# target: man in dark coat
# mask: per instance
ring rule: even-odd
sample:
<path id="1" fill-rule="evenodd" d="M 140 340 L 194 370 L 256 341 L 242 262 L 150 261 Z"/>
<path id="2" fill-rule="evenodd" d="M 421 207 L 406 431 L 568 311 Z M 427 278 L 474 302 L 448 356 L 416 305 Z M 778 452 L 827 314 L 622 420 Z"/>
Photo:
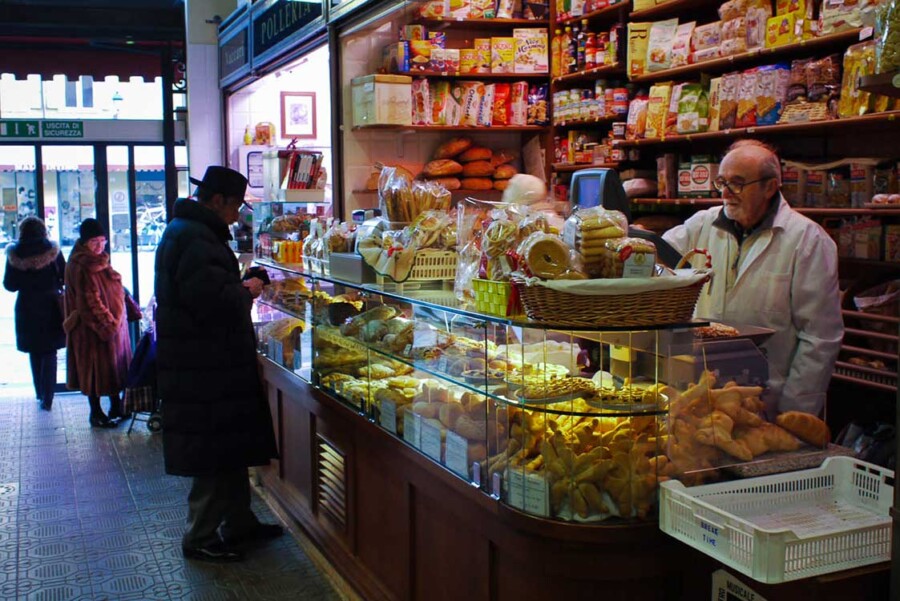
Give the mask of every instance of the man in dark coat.
<path id="1" fill-rule="evenodd" d="M 250 315 L 253 299 L 261 294 L 263 282 L 255 277 L 242 282 L 238 261 L 229 246 L 229 224 L 236 222 L 248 180 L 239 173 L 224 167 L 209 167 L 202 181 L 191 179 L 198 187 L 196 200 L 178 200 L 174 206 L 174 217 L 162 236 L 156 255 L 157 341 L 157 373 L 163 423 L 164 460 L 167 474 L 194 477 L 189 499 L 188 529 L 183 538 L 184 557 L 214 561 L 239 561 L 243 555 L 233 547 L 244 541 L 272 538 L 283 534 L 282 526 L 261 524 L 251 511 L 248 467 L 265 465 L 277 455 L 272 419 L 257 368 L 256 339 Z"/>

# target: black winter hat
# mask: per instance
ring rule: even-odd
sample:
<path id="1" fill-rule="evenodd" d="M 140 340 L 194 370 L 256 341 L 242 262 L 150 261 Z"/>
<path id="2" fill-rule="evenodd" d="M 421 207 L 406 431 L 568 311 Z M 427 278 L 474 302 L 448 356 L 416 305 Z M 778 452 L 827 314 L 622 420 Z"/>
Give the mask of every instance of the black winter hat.
<path id="1" fill-rule="evenodd" d="M 79 227 L 79 239 L 82 243 L 93 238 L 107 235 L 102 225 L 97 219 L 92 218 L 84 219 Z"/>
<path id="2" fill-rule="evenodd" d="M 40 218 L 33 216 L 28 216 L 19 224 L 19 240 L 22 241 L 39 240 L 47 237 L 47 230 L 45 224 Z"/>
<path id="3" fill-rule="evenodd" d="M 243 202 L 248 180 L 239 172 L 229 168 L 220 166 L 210 166 L 207 169 L 202 180 L 191 177 L 190 181 L 197 186 L 211 193 L 221 193 L 227 198 L 236 198 Z"/>

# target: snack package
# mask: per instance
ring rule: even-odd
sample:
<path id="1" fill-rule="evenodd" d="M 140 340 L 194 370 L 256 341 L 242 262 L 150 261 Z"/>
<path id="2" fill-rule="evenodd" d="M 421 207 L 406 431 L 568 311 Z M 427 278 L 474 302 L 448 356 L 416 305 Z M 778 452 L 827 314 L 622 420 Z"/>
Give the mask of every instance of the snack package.
<path id="1" fill-rule="evenodd" d="M 812 59 L 797 59 L 792 61 L 786 101 L 789 103 L 800 101 L 806 101 L 807 92 L 806 66 Z"/>
<path id="2" fill-rule="evenodd" d="M 669 103 L 672 87 L 668 82 L 664 84 L 656 84 L 650 88 L 646 118 L 645 138 L 662 138 L 665 134 L 665 129 Z"/>
<path id="3" fill-rule="evenodd" d="M 532 85 L 529 90 L 527 109 L 527 125 L 549 125 L 549 115 L 547 98 L 548 92 L 548 87 L 545 83 L 541 85 Z"/>
<path id="4" fill-rule="evenodd" d="M 484 230 L 482 242 L 482 252 L 483 256 L 479 275 L 487 279 L 497 281 L 508 281 L 516 266 L 508 253 L 515 250 L 518 226 L 505 211 L 497 211 L 491 213 L 491 221 Z"/>
<path id="5" fill-rule="evenodd" d="M 544 231 L 534 231 L 523 240 L 517 247 L 517 253 L 521 258 L 522 264 L 521 268 L 528 275 L 545 279 L 562 279 L 573 271 L 569 249 L 557 235 L 545 233 Z"/>
<path id="6" fill-rule="evenodd" d="M 522 126 L 527 124 L 528 88 L 527 82 L 516 82 L 511 84 L 510 95 L 510 112 L 509 125 L 516 126 Z"/>
<path id="7" fill-rule="evenodd" d="M 866 114 L 872 111 L 873 103 L 870 93 L 858 89 L 858 81 L 861 76 L 874 73 L 875 47 L 875 42 L 871 40 L 850 46 L 845 52 L 843 64 L 843 73 L 838 110 L 839 116 L 843 118 Z"/>
<path id="8" fill-rule="evenodd" d="M 788 161 L 782 161 L 782 185 L 781 192 L 786 201 L 793 207 L 800 207 L 804 206 L 805 200 L 806 168 L 801 164 L 795 163 Z"/>
<path id="9" fill-rule="evenodd" d="M 409 40 L 410 56 L 410 71 L 422 71 L 429 70 L 431 59 L 431 52 L 433 47 L 431 41 L 427 40 Z"/>
<path id="10" fill-rule="evenodd" d="M 473 279 L 479 277 L 479 272 L 487 269 L 486 260 L 482 254 L 485 230 L 494 221 L 500 219 L 517 224 L 523 217 L 520 207 L 506 203 L 483 201 L 471 198 L 467 198 L 459 202 L 457 209 L 457 246 L 459 253 L 458 269 L 454 283 L 454 293 L 461 302 L 474 302 Z M 513 245 L 515 242 L 515 232 L 513 232 Z M 496 235 L 503 233 L 498 231 Z"/>
<path id="11" fill-rule="evenodd" d="M 478 115 L 478 126 L 489 127 L 493 124 L 493 115 L 495 92 L 495 84 L 486 84 Z"/>
<path id="12" fill-rule="evenodd" d="M 463 82 L 451 82 L 449 94 L 445 106 L 445 110 L 443 116 L 443 121 L 445 125 L 452 126 L 457 126 L 461 124 L 463 104 L 466 87 Z"/>
<path id="13" fill-rule="evenodd" d="M 512 19 L 514 16 L 514 10 L 515 4 L 514 0 L 498 0 L 497 13 L 497 19 Z"/>
<path id="14" fill-rule="evenodd" d="M 864 204 L 870 202 L 874 194 L 874 181 L 875 163 L 874 162 L 851 162 L 850 167 L 850 203 L 853 208 L 862 208 Z"/>
<path id="15" fill-rule="evenodd" d="M 510 125 L 510 84 L 504 83 L 497 83 L 495 86 L 493 108 L 493 113 L 492 117 L 494 126 L 505 126 Z"/>
<path id="16" fill-rule="evenodd" d="M 462 89 L 462 114 L 460 124 L 466 126 L 479 126 L 478 120 L 482 101 L 485 94 L 485 86 L 484 82 L 470 81 L 459 82 Z"/>
<path id="17" fill-rule="evenodd" d="M 768 18 L 766 22 L 765 47 L 772 48 L 791 43 L 795 39 L 796 25 L 796 13 L 788 13 L 790 14 L 781 15 Z"/>
<path id="18" fill-rule="evenodd" d="M 701 84 L 687 84 L 682 88 L 678 106 L 678 114 L 675 133 L 682 134 L 702 132 L 708 129 L 709 106 L 707 93 Z"/>
<path id="19" fill-rule="evenodd" d="M 351 251 L 352 247 L 352 233 L 348 224 L 335 221 L 328 229 L 323 236 L 323 241 L 322 243 L 325 259 L 332 253 L 346 253 Z"/>
<path id="20" fill-rule="evenodd" d="M 454 74 L 458 72 L 460 67 L 460 49 L 443 49 L 444 61 L 444 71 L 448 73 Z"/>
<path id="21" fill-rule="evenodd" d="M 646 126 L 648 99 L 646 96 L 638 96 L 633 99 L 630 104 L 626 124 L 626 139 L 632 140 L 644 137 Z"/>
<path id="22" fill-rule="evenodd" d="M 445 186 L 441 183 L 440 179 L 428 181 L 414 181 L 411 186 L 411 194 L 409 215 L 413 219 L 417 218 L 421 213 L 428 211 L 441 211 L 446 213 L 450 211 L 452 207 L 452 196 Z"/>
<path id="23" fill-rule="evenodd" d="M 515 73 L 515 51 L 516 43 L 515 38 L 509 37 L 491 37 L 491 52 L 490 73 Z"/>
<path id="24" fill-rule="evenodd" d="M 431 101 L 431 106 L 432 114 L 430 122 L 435 125 L 447 125 L 445 120 L 448 110 L 447 106 L 450 98 L 450 82 L 446 80 L 438 80 L 429 82 L 429 90 Z"/>
<path id="25" fill-rule="evenodd" d="M 691 38 L 697 22 L 692 22 L 680 24 L 675 31 L 675 35 L 673 40 L 671 58 L 671 68 L 687 65 L 689 63 L 691 51 Z"/>
<path id="26" fill-rule="evenodd" d="M 806 66 L 807 90 L 807 100 L 811 102 L 827 102 L 837 98 L 841 82 L 840 71 L 840 62 L 838 57 L 833 55 L 817 60 L 810 61 Z"/>
<path id="27" fill-rule="evenodd" d="M 825 193 L 828 207 L 837 208 L 849 208 L 851 204 L 850 173 L 849 167 L 844 166 L 830 169 L 826 172 L 825 185 Z"/>
<path id="28" fill-rule="evenodd" d="M 670 68 L 672 60 L 672 52 L 676 31 L 678 28 L 678 19 L 670 19 L 665 21 L 653 22 L 650 28 L 649 39 L 647 48 L 646 67 L 646 71 L 653 72 Z"/>
<path id="29" fill-rule="evenodd" d="M 646 73 L 650 28 L 653 23 L 632 23 L 628 23 L 627 70 L 629 76 L 636 76 Z"/>
<path id="30" fill-rule="evenodd" d="M 721 4 L 718 10 L 719 18 L 723 21 L 729 21 L 740 17 L 744 17 L 748 8 L 748 4 L 747 0 L 728 0 Z"/>
<path id="31" fill-rule="evenodd" d="M 452 221 L 446 211 L 436 210 L 423 210 L 407 228 L 406 237 L 416 250 L 429 249 L 445 250 L 443 243 L 442 232 L 451 226 Z"/>
<path id="32" fill-rule="evenodd" d="M 766 38 L 766 27 L 768 20 L 771 16 L 771 5 L 767 2 L 763 2 L 761 6 L 751 7 L 748 11 L 746 17 L 746 46 L 748 50 L 764 47 Z"/>
<path id="33" fill-rule="evenodd" d="M 418 78 L 413 80 L 412 85 L 412 96 L 413 100 L 412 105 L 413 109 L 412 122 L 413 125 L 433 125 L 433 113 L 429 80 L 426 78 Z"/>
<path id="34" fill-rule="evenodd" d="M 651 241 L 638 238 L 626 238 L 609 239 L 604 242 L 599 251 L 596 274 L 602 278 L 614 278 L 653 277 L 657 257 L 655 245 Z"/>
<path id="35" fill-rule="evenodd" d="M 563 239 L 567 245 L 579 253 L 582 259 L 585 273 L 591 276 L 599 275 L 601 262 L 600 255 L 607 240 L 625 237 L 628 230 L 627 218 L 621 212 L 607 210 L 600 206 L 587 209 L 577 210 L 566 221 L 563 231 Z"/>
<path id="36" fill-rule="evenodd" d="M 469 18 L 478 18 L 491 19 L 496 17 L 495 3 L 494 0 L 471 0 L 469 8 Z"/>
<path id="37" fill-rule="evenodd" d="M 720 84 L 719 95 L 719 130 L 726 130 L 734 128 L 736 125 L 738 101 L 742 75 L 741 73 L 731 73 L 723 76 Z"/>
<path id="38" fill-rule="evenodd" d="M 805 192 L 806 190 L 805 201 L 805 206 L 815 208 L 826 207 L 825 185 L 826 179 L 826 172 L 822 170 L 810 170 L 807 172 Z"/>
<path id="39" fill-rule="evenodd" d="M 715 77 L 710 80 L 709 99 L 709 126 L 708 131 L 719 131 L 720 127 L 720 89 L 722 77 Z"/>
<path id="40" fill-rule="evenodd" d="M 750 69 L 741 73 L 741 81 L 738 93 L 737 110 L 736 119 L 735 123 L 736 127 L 751 127 L 756 125 L 757 110 L 756 101 L 758 74 L 759 69 Z"/>
<path id="41" fill-rule="evenodd" d="M 722 22 L 720 50 L 720 56 L 726 56 L 746 52 L 747 48 L 747 31 L 746 18 L 742 16 L 737 18 Z"/>
<path id="42" fill-rule="evenodd" d="M 672 134 L 676 132 L 678 109 L 678 103 L 680 99 L 683 87 L 687 84 L 680 83 L 673 86 L 670 97 L 665 125 L 665 134 Z"/>
<path id="43" fill-rule="evenodd" d="M 476 67 L 478 60 L 478 52 L 474 49 L 460 49 L 460 61 L 459 74 L 467 74 L 476 73 Z"/>
<path id="44" fill-rule="evenodd" d="M 786 100 L 788 86 L 790 79 L 790 68 L 785 64 L 779 64 L 761 67 L 758 72 L 756 94 L 756 125 L 772 125 L 777 123 Z"/>
<path id="45" fill-rule="evenodd" d="M 549 72 L 548 36 L 546 28 L 533 28 L 523 29 L 517 28 L 512 30 L 515 42 L 514 73 L 543 74 Z"/>
<path id="46" fill-rule="evenodd" d="M 875 39 L 877 40 L 876 47 L 876 67 L 875 71 L 877 74 L 895 72 L 900 70 L 900 5 L 895 1 L 885 0 L 878 6 L 876 14 Z"/>
<path id="47" fill-rule="evenodd" d="M 819 26 L 820 36 L 861 27 L 866 23 L 874 24 L 874 13 L 877 2 L 869 0 L 850 1 L 846 0 L 823 0 L 819 14 Z"/>
<path id="48" fill-rule="evenodd" d="M 693 53 L 717 49 L 721 43 L 722 29 L 722 25 L 721 21 L 716 21 L 711 23 L 699 26 L 695 28 L 691 39 L 691 49 Z"/>
<path id="49" fill-rule="evenodd" d="M 806 8 L 807 4 L 805 0 L 776 0 L 776 15 L 782 15 L 790 13 L 797 13 L 806 14 Z"/>
<path id="50" fill-rule="evenodd" d="M 386 217 L 389 222 L 405 224 L 413 220 L 412 209 L 412 192 L 409 180 L 395 167 L 384 167 L 379 178 L 378 192 L 381 214 Z"/>
<path id="51" fill-rule="evenodd" d="M 490 73 L 491 69 L 492 51 L 491 38 L 476 38 L 474 41 L 474 49 L 476 53 L 476 61 L 474 70 L 471 72 L 478 73 Z"/>

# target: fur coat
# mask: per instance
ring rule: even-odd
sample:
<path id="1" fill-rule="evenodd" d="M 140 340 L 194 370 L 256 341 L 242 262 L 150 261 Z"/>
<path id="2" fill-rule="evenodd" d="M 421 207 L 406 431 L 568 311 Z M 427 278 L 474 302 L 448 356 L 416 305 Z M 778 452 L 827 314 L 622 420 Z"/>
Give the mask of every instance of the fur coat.
<path id="1" fill-rule="evenodd" d="M 67 387 L 90 396 L 118 395 L 123 389 L 132 352 L 127 323 L 128 308 L 126 303 L 134 303 L 126 296 L 120 275 L 111 267 L 109 255 L 93 253 L 78 241 L 70 256 L 65 272 L 66 298 L 66 316 L 64 327 L 67 337 Z"/>
<path id="2" fill-rule="evenodd" d="M 14 311 L 17 349 L 22 352 L 43 354 L 52 353 L 65 346 L 65 336 L 62 325 L 63 317 L 60 312 L 56 294 L 62 289 L 65 261 L 57 245 L 45 238 L 22 241 L 7 247 L 7 262 L 3 282 L 7 290 L 18 293 Z"/>

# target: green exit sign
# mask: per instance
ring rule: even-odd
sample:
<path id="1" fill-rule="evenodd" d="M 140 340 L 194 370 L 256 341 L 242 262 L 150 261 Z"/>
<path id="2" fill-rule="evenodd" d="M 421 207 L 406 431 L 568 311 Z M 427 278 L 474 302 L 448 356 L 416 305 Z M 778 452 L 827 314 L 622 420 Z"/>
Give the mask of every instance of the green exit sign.
<path id="1" fill-rule="evenodd" d="M 0 123 L 0 138 L 5 137 L 28 138 L 38 138 L 40 135 L 40 122 L 27 120 L 2 120 Z"/>
<path id="2" fill-rule="evenodd" d="M 46 138 L 84 138 L 83 121 L 57 121 L 59 120 L 49 121 L 46 120 L 41 122 L 41 137 Z"/>

